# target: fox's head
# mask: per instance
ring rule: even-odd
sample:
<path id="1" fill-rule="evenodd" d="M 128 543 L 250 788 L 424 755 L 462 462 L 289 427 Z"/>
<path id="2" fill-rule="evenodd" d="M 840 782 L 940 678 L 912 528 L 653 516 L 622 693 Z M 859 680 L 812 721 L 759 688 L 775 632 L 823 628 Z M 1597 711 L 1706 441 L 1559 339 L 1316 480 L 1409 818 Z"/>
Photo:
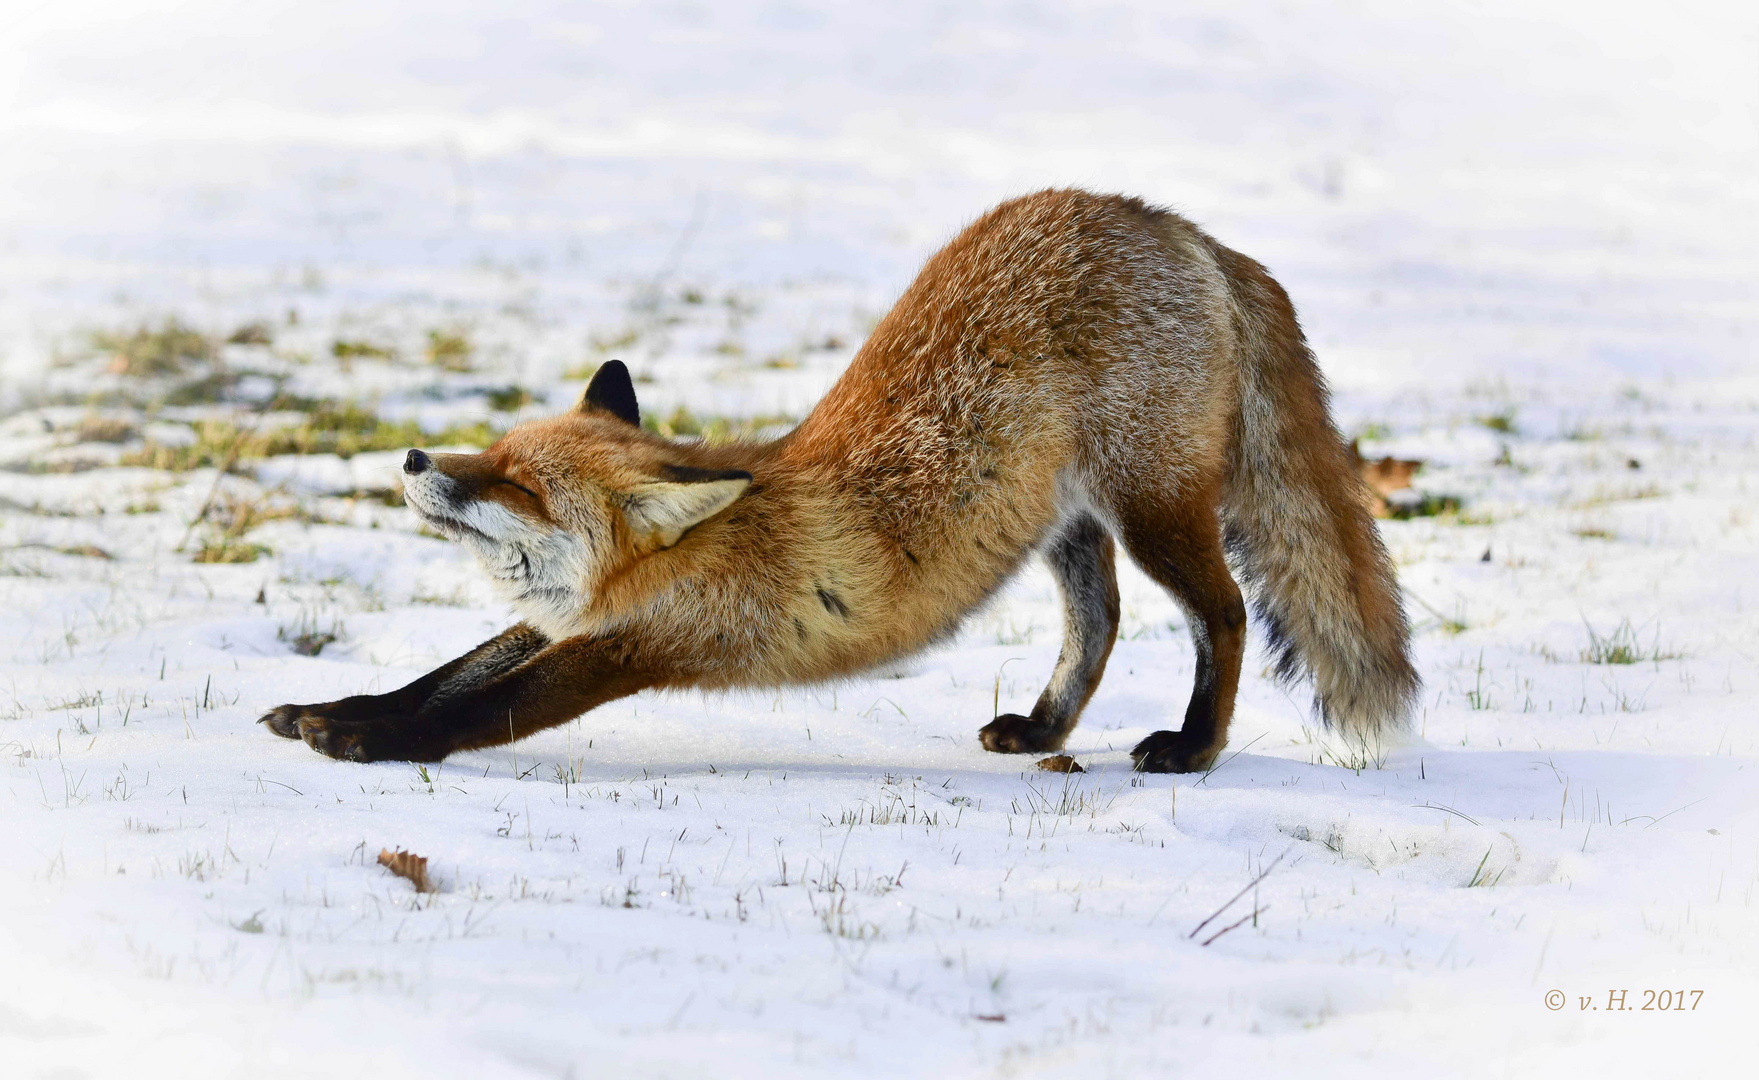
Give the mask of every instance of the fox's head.
<path id="1" fill-rule="evenodd" d="M 597 371 L 577 409 L 563 415 L 518 426 L 481 454 L 436 454 L 411 449 L 402 468 L 406 502 L 426 524 L 469 547 L 525 619 L 555 639 L 579 633 L 579 619 L 605 579 L 633 561 L 674 546 L 694 527 L 728 508 L 751 484 L 751 474 L 740 470 L 706 469 L 680 463 L 680 449 L 641 430 L 634 388 L 625 365 L 613 359 Z"/>

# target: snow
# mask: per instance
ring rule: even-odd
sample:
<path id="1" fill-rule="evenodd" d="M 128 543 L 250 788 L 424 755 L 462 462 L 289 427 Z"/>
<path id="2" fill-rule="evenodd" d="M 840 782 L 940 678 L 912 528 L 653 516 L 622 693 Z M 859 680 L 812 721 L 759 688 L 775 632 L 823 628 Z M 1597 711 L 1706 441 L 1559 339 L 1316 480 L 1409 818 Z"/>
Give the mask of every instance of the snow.
<path id="1" fill-rule="evenodd" d="M 1749 69 L 1759 18 L 1740 5 L 1390 4 L 890 5 L 832 11 L 785 5 L 61 4 L 0 9 L 0 1071 L 12 1076 L 1184 1075 L 1731 1075 L 1759 995 L 1759 643 L 1754 340 L 1759 142 Z M 1106 678 L 1068 749 L 1089 771 L 1066 777 L 979 749 L 974 732 L 996 712 L 1029 708 L 1056 655 L 1061 618 L 1049 578 L 1036 566 L 944 648 L 883 677 L 788 694 L 640 695 L 518 744 L 429 767 L 332 763 L 253 724 L 271 705 L 393 688 L 501 630 L 509 617 L 463 552 L 422 532 L 390 493 L 398 451 L 270 457 L 228 477 L 138 464 L 142 446 L 187 447 L 216 418 L 278 430 L 298 416 L 259 412 L 271 393 L 355 401 L 433 434 L 562 409 L 603 356 L 629 360 L 648 414 L 782 423 L 805 414 L 927 252 L 994 200 L 1051 182 L 1127 190 L 1176 206 L 1274 270 L 1293 294 L 1364 453 L 1425 459 L 1419 491 L 1461 500 L 1461 512 L 1382 523 L 1406 589 L 1426 696 L 1412 740 L 1370 760 L 1323 739 L 1304 704 L 1249 661 L 1228 752 L 1207 776 L 1132 776 L 1126 749 L 1182 715 L 1193 664 L 1182 613 L 1134 568 L 1123 567 L 1124 623 Z M 168 404 L 85 348 L 92 330 L 159 326 L 170 314 L 219 337 L 261 319 L 274 345 L 226 345 L 235 400 Z M 374 862 L 385 847 L 427 856 L 441 889 L 422 895 Z M 197 563 L 192 553 L 238 522 L 255 562 Z M 470 371 L 426 364 L 430 330 L 468 335 Z M 393 358 L 335 356 L 337 341 L 372 343 Z M 336 636 L 310 657 L 295 638 Z"/>

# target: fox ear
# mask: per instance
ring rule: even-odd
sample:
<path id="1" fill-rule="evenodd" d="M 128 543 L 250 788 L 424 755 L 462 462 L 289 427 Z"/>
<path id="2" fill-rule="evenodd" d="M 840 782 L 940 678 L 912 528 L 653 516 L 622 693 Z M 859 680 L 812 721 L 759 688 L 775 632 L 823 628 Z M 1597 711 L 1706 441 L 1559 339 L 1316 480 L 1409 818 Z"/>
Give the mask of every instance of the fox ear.
<path id="1" fill-rule="evenodd" d="M 640 415 L 633 384 L 627 368 L 620 360 L 612 359 L 600 366 L 589 383 L 580 404 L 581 411 L 597 408 L 607 411 L 634 426 L 640 426 Z"/>
<path id="2" fill-rule="evenodd" d="M 666 470 L 673 480 L 643 483 L 630 491 L 623 511 L 633 533 L 659 549 L 674 546 L 687 530 L 724 510 L 746 491 L 753 479 L 749 473 L 738 470 L 709 470 L 684 467 L 670 467 Z"/>

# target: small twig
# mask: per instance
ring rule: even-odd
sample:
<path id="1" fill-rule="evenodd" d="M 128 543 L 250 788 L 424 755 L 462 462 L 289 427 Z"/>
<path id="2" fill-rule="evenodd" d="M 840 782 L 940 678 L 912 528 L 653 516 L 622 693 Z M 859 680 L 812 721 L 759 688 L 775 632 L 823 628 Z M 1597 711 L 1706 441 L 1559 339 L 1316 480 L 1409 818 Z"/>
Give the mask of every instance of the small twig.
<path id="1" fill-rule="evenodd" d="M 1222 936 L 1250 920 L 1254 920 L 1257 916 L 1268 910 L 1270 904 L 1255 909 L 1252 912 L 1220 930 L 1200 943 L 1200 947 L 1206 947 Z"/>
<path id="2" fill-rule="evenodd" d="M 1293 848 L 1292 844 L 1231 898 L 1202 921 L 1188 934 L 1188 939 L 1194 938 L 1206 926 L 1264 880 Z"/>

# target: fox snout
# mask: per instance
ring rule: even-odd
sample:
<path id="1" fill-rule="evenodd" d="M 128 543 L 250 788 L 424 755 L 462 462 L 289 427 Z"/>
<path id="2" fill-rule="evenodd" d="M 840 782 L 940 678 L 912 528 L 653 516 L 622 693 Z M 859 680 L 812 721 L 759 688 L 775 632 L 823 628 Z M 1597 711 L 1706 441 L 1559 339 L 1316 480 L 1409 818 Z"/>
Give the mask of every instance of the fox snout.
<path id="1" fill-rule="evenodd" d="M 434 459 L 421 449 L 409 449 L 402 465 L 404 491 L 407 503 L 421 516 L 428 517 L 454 509 L 464 493 L 452 478 L 436 467 Z"/>
<path id="2" fill-rule="evenodd" d="M 504 475 L 496 463 L 483 455 L 455 454 L 430 455 L 419 449 L 408 450 L 402 466 L 404 495 L 409 506 L 430 525 L 460 540 L 475 535 L 491 540 L 509 543 L 523 539 L 533 528 L 544 532 L 554 528 L 534 490 Z"/>

